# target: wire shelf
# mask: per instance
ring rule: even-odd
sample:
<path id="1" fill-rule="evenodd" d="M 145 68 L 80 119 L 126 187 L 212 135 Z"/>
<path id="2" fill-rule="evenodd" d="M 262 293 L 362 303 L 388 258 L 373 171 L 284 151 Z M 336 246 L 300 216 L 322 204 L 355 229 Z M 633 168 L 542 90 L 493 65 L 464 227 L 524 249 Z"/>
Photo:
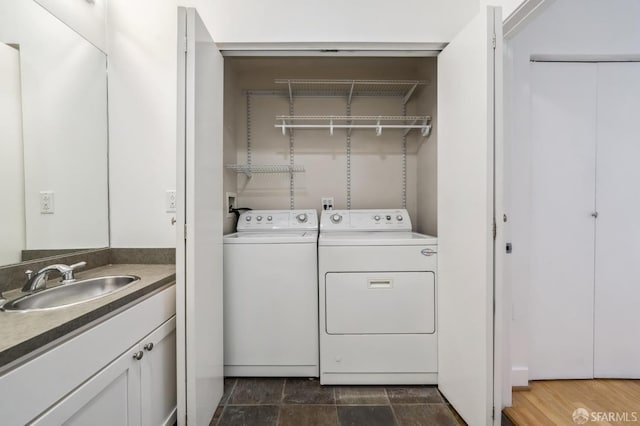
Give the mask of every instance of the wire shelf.
<path id="1" fill-rule="evenodd" d="M 404 130 L 404 137 L 412 130 L 419 130 L 424 137 L 428 136 L 431 130 L 431 116 L 280 116 L 276 116 L 276 122 L 275 127 L 282 130 L 284 136 L 287 129 L 315 130 L 322 129 L 329 129 L 330 134 L 333 135 L 335 129 L 345 129 L 349 130 L 358 129 L 374 129 L 377 136 L 381 135 L 384 129 Z"/>
<path id="2" fill-rule="evenodd" d="M 251 166 L 244 164 L 227 164 L 225 167 L 238 173 L 242 173 L 249 177 L 250 177 L 254 174 L 283 174 L 300 173 L 305 172 L 304 166 L 300 165 L 251 165 Z"/>
<path id="3" fill-rule="evenodd" d="M 297 96 L 308 96 L 321 93 L 334 96 L 341 96 L 346 97 L 349 104 L 354 96 L 399 96 L 403 98 L 403 103 L 407 103 L 417 88 L 428 84 L 427 80 L 353 80 L 343 79 L 333 80 L 311 79 L 276 79 L 273 83 L 287 85 L 290 100 Z"/>

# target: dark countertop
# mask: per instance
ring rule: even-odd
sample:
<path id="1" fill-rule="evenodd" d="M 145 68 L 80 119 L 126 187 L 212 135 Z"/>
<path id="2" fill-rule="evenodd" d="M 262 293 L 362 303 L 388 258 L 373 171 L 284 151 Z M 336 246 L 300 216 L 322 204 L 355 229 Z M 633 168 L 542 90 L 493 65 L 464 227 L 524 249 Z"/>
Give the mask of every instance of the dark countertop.
<path id="1" fill-rule="evenodd" d="M 116 264 L 103 266 L 77 273 L 77 279 L 81 279 L 111 275 L 137 275 L 141 279 L 128 286 L 103 297 L 71 306 L 41 311 L 19 312 L 10 312 L 0 311 L 0 369 L 58 339 L 63 337 L 157 289 L 175 282 L 175 265 L 149 264 Z M 5 293 L 6 298 L 13 298 L 20 294 L 20 289 Z"/>

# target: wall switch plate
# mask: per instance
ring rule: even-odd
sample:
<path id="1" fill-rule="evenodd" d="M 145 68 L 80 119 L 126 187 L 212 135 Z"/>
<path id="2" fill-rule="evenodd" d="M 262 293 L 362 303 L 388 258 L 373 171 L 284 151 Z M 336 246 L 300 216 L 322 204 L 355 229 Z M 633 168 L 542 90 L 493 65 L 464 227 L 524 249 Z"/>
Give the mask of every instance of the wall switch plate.
<path id="1" fill-rule="evenodd" d="M 55 212 L 54 207 L 54 191 L 42 191 L 38 194 L 40 194 L 40 214 L 52 214 Z"/>
<path id="2" fill-rule="evenodd" d="M 166 193 L 166 212 L 171 213 L 176 212 L 177 199 L 176 192 L 175 190 L 167 190 Z"/>
<path id="3" fill-rule="evenodd" d="M 237 194 L 232 192 L 227 192 L 226 195 L 226 200 L 225 207 L 226 217 L 229 218 L 234 217 L 234 214 L 231 209 L 236 208 L 238 207 L 236 203 L 237 198 Z"/>
<path id="4" fill-rule="evenodd" d="M 322 197 L 321 200 L 322 210 L 333 210 L 334 204 L 334 198 L 332 197 Z"/>

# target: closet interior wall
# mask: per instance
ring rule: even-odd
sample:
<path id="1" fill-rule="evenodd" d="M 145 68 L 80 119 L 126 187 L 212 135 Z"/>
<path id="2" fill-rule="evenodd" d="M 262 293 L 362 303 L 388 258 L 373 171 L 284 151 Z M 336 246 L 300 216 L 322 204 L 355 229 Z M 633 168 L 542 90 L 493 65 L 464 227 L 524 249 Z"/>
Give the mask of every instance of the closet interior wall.
<path id="1" fill-rule="evenodd" d="M 236 163 L 237 137 L 236 129 L 237 127 L 237 118 L 235 113 L 227 113 L 235 111 L 236 97 L 235 91 L 236 81 L 235 75 L 232 71 L 230 61 L 225 60 L 224 75 L 224 113 L 223 124 L 224 128 L 223 133 L 223 164 Z M 237 184 L 236 173 L 232 170 L 225 168 L 223 170 L 223 197 L 222 208 L 227 210 L 227 193 L 237 194 Z M 224 234 L 230 233 L 235 231 L 235 215 L 226 211 L 222 214 L 224 218 L 223 229 Z M 235 207 L 239 207 L 236 202 Z"/>
<path id="2" fill-rule="evenodd" d="M 428 84 L 416 90 L 406 106 L 406 115 L 435 115 L 435 58 L 227 58 L 225 68 L 225 90 L 233 91 L 225 96 L 225 163 L 247 164 L 247 133 L 249 129 L 251 142 L 251 164 L 256 165 L 290 165 L 289 134 L 283 135 L 282 130 L 274 127 L 277 115 L 291 115 L 288 96 L 265 95 L 265 92 L 288 90 L 286 85 L 273 83 L 278 79 L 426 80 Z M 402 130 L 384 129 L 378 137 L 373 129 L 357 129 L 351 133 L 351 208 L 403 208 Z M 335 209 L 347 209 L 347 131 L 336 128 L 332 137 L 328 129 L 316 130 L 294 130 L 294 164 L 304 167 L 304 172 L 294 173 L 294 207 L 320 209 L 322 197 L 333 197 Z M 435 144 L 435 132 L 425 139 L 415 130 L 408 133 L 406 164 L 406 206 L 417 230 L 435 232 Z M 290 177 L 289 173 L 255 174 L 251 177 L 227 169 L 224 180 L 235 179 L 239 205 L 256 209 L 290 209 Z M 293 97 L 293 115 L 347 115 L 347 99 L 340 97 Z M 351 104 L 351 115 L 402 115 L 404 106 L 400 97 L 354 97 Z M 228 162 L 233 146 L 235 145 L 236 159 Z M 233 187 L 232 183 L 225 183 L 225 188 Z M 418 183 L 418 174 L 423 182 Z"/>

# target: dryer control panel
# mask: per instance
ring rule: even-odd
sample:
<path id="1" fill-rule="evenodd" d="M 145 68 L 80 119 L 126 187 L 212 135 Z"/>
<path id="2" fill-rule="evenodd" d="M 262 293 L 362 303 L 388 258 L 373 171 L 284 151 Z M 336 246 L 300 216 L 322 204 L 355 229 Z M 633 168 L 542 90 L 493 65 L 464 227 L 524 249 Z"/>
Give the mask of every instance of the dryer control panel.
<path id="1" fill-rule="evenodd" d="M 247 231 L 294 230 L 304 230 L 317 231 L 318 227 L 318 216 L 314 209 L 303 209 L 299 210 L 256 210 L 246 211 L 241 214 L 238 221 L 237 228 L 238 232 Z"/>
<path id="2" fill-rule="evenodd" d="M 322 212 L 320 224 L 320 230 L 323 232 L 366 231 L 411 231 L 412 227 L 409 215 L 407 209 L 361 209 L 359 210 L 327 210 Z"/>

